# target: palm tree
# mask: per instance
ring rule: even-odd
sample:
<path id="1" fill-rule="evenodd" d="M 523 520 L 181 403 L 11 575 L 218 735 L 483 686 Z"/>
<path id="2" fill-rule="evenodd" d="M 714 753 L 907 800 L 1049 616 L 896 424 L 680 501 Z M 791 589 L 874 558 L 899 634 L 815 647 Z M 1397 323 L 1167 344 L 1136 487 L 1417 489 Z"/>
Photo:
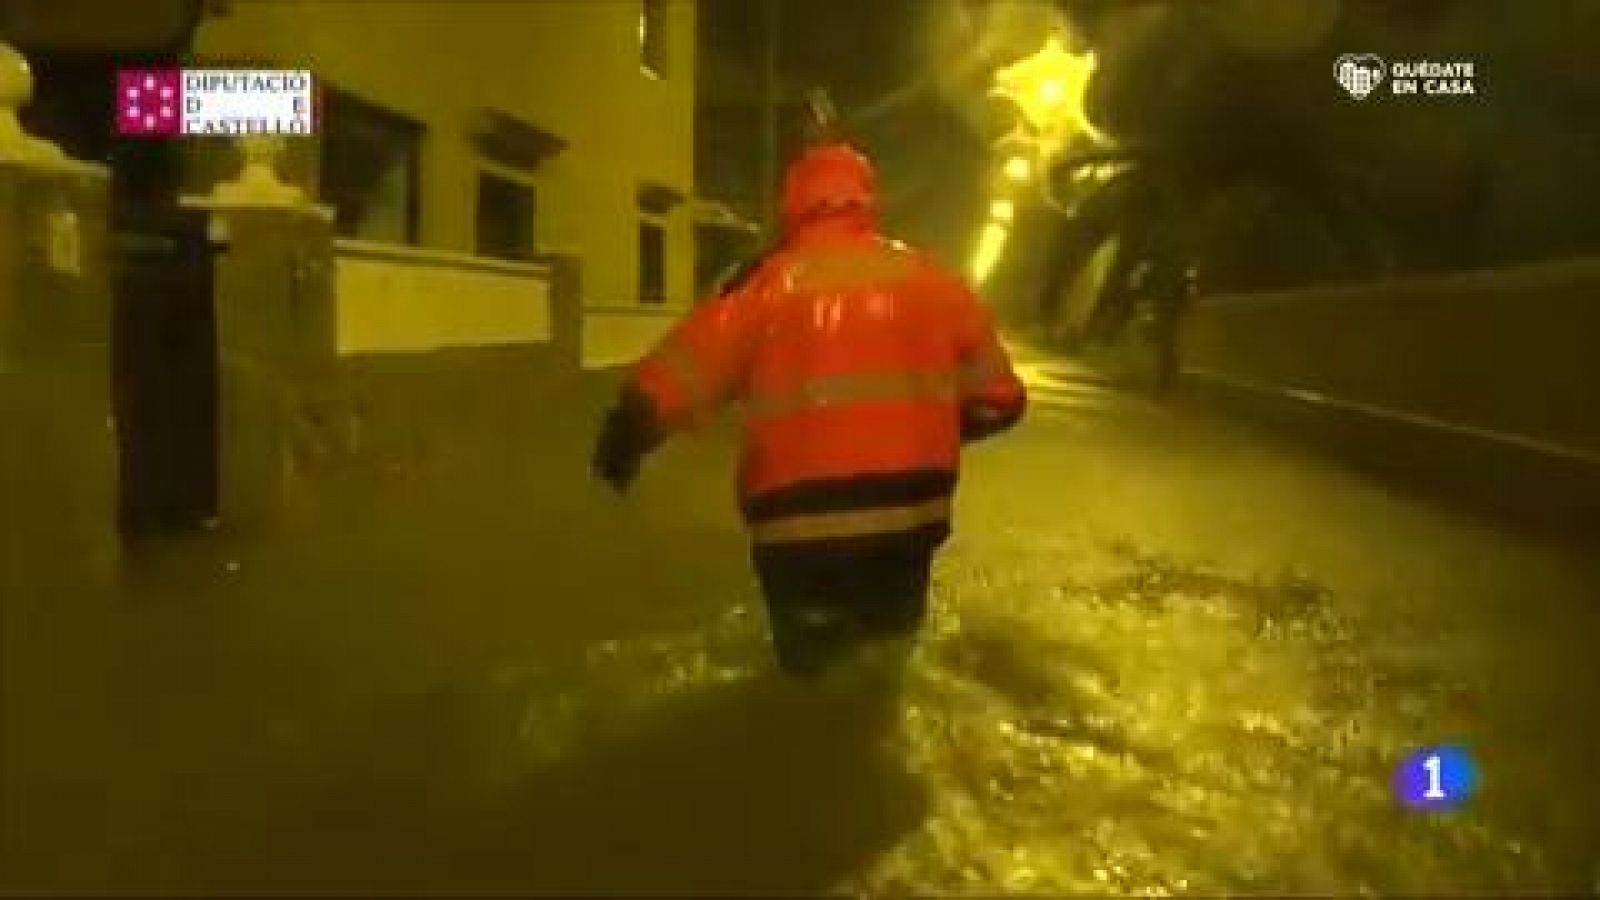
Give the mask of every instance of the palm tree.
<path id="1" fill-rule="evenodd" d="M 1079 192 L 1053 249 L 1053 265 L 1040 299 L 1039 314 L 1046 324 L 1056 321 L 1062 286 L 1106 240 L 1117 238 L 1118 254 L 1101 288 L 1085 337 L 1110 339 L 1128 319 L 1133 299 L 1126 285 L 1132 269 L 1146 263 L 1160 282 L 1169 283 L 1192 264 L 1201 267 L 1209 290 L 1251 290 L 1346 278 L 1386 270 L 1385 242 L 1369 211 L 1372 202 L 1347 141 L 1326 114 L 1325 99 L 1309 94 L 1297 61 L 1249 58 L 1223 47 L 1207 19 L 1188 4 L 1167 18 L 1141 53 L 1100 97 L 1108 128 L 1124 138 L 1119 149 L 1070 156 L 1056 165 L 1049 176 L 1056 189 Z M 1111 162 L 1118 173 L 1104 180 L 1082 179 L 1079 173 Z M 1160 61 L 1161 69 L 1142 66 L 1150 60 Z"/>

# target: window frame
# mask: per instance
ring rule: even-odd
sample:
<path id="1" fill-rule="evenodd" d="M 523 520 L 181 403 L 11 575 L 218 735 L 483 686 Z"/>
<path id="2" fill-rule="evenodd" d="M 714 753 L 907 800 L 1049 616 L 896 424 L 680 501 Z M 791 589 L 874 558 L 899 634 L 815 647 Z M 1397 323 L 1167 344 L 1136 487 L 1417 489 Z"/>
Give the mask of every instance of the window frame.
<path id="1" fill-rule="evenodd" d="M 667 306 L 669 290 L 669 224 L 665 217 L 642 212 L 638 217 L 636 227 L 638 247 L 636 282 L 636 302 L 639 306 L 655 308 Z M 649 229 L 659 236 L 659 265 L 657 269 L 659 280 L 659 295 L 655 296 L 647 295 L 646 272 L 646 234 Z"/>
<path id="2" fill-rule="evenodd" d="M 329 114 L 338 104 L 356 110 L 370 122 L 377 122 L 382 127 L 394 126 L 410 144 L 404 172 L 406 196 L 404 208 L 404 244 L 410 246 L 420 246 L 422 242 L 423 182 L 424 157 L 430 132 L 427 123 L 369 99 L 357 92 L 318 79 L 317 113 L 321 128 L 318 167 L 318 194 L 320 200 L 337 206 L 337 200 L 326 193 L 326 180 L 329 124 L 334 117 Z"/>
<path id="3" fill-rule="evenodd" d="M 663 81 L 669 77 L 671 65 L 670 39 L 671 29 L 669 24 L 671 0 L 639 0 L 638 38 L 640 71 L 651 79 Z"/>
<path id="4" fill-rule="evenodd" d="M 540 185 L 538 178 L 522 170 L 480 157 L 475 171 L 473 220 L 474 226 L 473 243 L 475 255 L 508 261 L 519 262 L 531 261 L 538 256 L 540 247 L 538 230 Z M 481 223 L 479 219 L 481 212 L 482 186 L 485 178 L 491 178 L 526 190 L 530 195 L 531 205 L 528 235 L 527 257 L 515 259 L 504 257 L 489 257 L 484 254 L 481 247 Z"/>

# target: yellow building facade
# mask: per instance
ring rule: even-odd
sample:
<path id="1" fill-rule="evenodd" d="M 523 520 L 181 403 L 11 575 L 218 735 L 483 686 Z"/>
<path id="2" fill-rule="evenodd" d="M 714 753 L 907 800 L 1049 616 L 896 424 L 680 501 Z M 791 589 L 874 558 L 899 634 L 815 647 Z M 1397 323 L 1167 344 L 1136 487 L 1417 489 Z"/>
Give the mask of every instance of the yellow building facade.
<path id="1" fill-rule="evenodd" d="M 411 3 L 278 2 L 233 4 L 202 23 L 192 44 L 197 61 L 311 69 L 325 89 L 415 124 L 417 145 L 405 215 L 411 230 L 361 238 L 413 243 L 431 251 L 483 253 L 485 180 L 529 188 L 532 200 L 519 216 L 536 253 L 571 252 L 581 258 L 584 304 L 590 314 L 618 313 L 629 335 L 611 353 L 625 357 L 663 327 L 657 322 L 690 305 L 694 287 L 693 187 L 696 29 L 695 0 L 439 0 Z M 487 116 L 551 144 L 534 165 L 507 165 L 485 149 L 481 125 Z M 324 146 L 343 123 L 320 122 Z M 326 116 L 342 115 L 339 104 L 325 104 Z"/>

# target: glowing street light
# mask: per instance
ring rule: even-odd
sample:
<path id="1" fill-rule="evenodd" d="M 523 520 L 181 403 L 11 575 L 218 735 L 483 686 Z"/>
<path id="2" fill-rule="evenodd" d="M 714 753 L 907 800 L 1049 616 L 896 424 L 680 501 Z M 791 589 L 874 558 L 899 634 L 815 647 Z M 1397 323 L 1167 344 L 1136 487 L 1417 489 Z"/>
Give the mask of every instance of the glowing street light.
<path id="1" fill-rule="evenodd" d="M 1003 254 L 1009 232 L 1007 227 L 1003 224 L 991 221 L 985 225 L 980 235 L 970 266 L 970 273 L 974 281 L 981 283 L 987 280 L 994 270 Z"/>
<path id="2" fill-rule="evenodd" d="M 1048 161 L 1079 136 L 1085 136 L 1097 143 L 1106 143 L 1105 137 L 1089 120 L 1086 108 L 1088 87 L 1097 63 L 1092 51 L 1079 54 L 1068 53 L 1059 37 L 1051 37 L 1038 52 L 996 72 L 991 93 L 1007 98 L 1018 108 L 1024 123 L 1010 135 L 996 142 L 994 149 L 1006 159 L 1001 170 L 1008 181 L 1022 184 L 1035 178 L 1035 158 Z M 1017 209 L 1005 190 L 995 191 L 1002 195 L 991 200 L 988 219 L 981 229 L 970 265 L 970 275 L 980 284 L 990 278 L 1004 254 Z"/>
<path id="3" fill-rule="evenodd" d="M 1103 141 L 1102 133 L 1089 120 L 1086 107 L 1088 88 L 1097 65 L 1097 58 L 1091 50 L 1077 55 L 1067 51 L 1060 38 L 1052 36 L 1038 52 L 998 71 L 992 93 L 1008 98 L 1016 105 L 1028 123 L 1041 132 L 1061 134 L 1065 137 L 1083 133 L 1097 142 Z"/>
<path id="4" fill-rule="evenodd" d="M 1066 85 L 1060 78 L 1050 78 L 1041 83 L 1038 90 L 1041 105 L 1052 108 L 1060 105 L 1066 97 Z"/>

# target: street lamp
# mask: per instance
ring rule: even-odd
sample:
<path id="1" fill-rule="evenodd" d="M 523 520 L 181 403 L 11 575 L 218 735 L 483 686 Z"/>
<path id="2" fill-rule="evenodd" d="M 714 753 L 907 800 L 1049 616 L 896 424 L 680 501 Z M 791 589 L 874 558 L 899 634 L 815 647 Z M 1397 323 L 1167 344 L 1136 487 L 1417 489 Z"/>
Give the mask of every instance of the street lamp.
<path id="1" fill-rule="evenodd" d="M 1104 137 L 1089 119 L 1086 107 L 1089 85 L 1098 64 L 1093 50 L 1075 54 L 1067 51 L 1059 37 L 1051 36 L 1038 52 L 998 71 L 991 93 L 1011 100 L 1031 127 L 1042 135 L 1054 136 L 1063 141 L 1082 133 L 1099 143 Z"/>
<path id="2" fill-rule="evenodd" d="M 970 273 L 974 281 L 981 283 L 987 280 L 992 273 L 1004 251 L 1009 231 L 1006 225 L 999 222 L 990 221 L 983 227 L 970 266 Z"/>
<path id="3" fill-rule="evenodd" d="M 1058 107 L 1066 97 L 1066 85 L 1060 78 L 1051 78 L 1042 82 L 1039 86 L 1039 94 L 1041 106 L 1048 108 Z"/>
<path id="4" fill-rule="evenodd" d="M 1083 135 L 1099 145 L 1105 138 L 1089 119 L 1086 107 L 1088 88 L 1096 67 L 1094 52 L 1069 53 L 1058 36 L 1051 36 L 1038 52 L 996 72 L 990 93 L 1007 99 L 1015 105 L 1022 121 L 1015 131 L 998 141 L 994 149 L 1006 159 L 1001 170 L 1007 180 L 1018 185 L 1034 179 L 1036 160 L 1044 166 L 1071 142 Z M 1008 190 L 996 185 L 997 196 L 991 201 L 988 220 L 980 232 L 970 265 L 973 278 L 980 282 L 987 280 L 1005 251 L 1017 210 Z M 1046 189 L 1045 200 L 1051 202 Z"/>

